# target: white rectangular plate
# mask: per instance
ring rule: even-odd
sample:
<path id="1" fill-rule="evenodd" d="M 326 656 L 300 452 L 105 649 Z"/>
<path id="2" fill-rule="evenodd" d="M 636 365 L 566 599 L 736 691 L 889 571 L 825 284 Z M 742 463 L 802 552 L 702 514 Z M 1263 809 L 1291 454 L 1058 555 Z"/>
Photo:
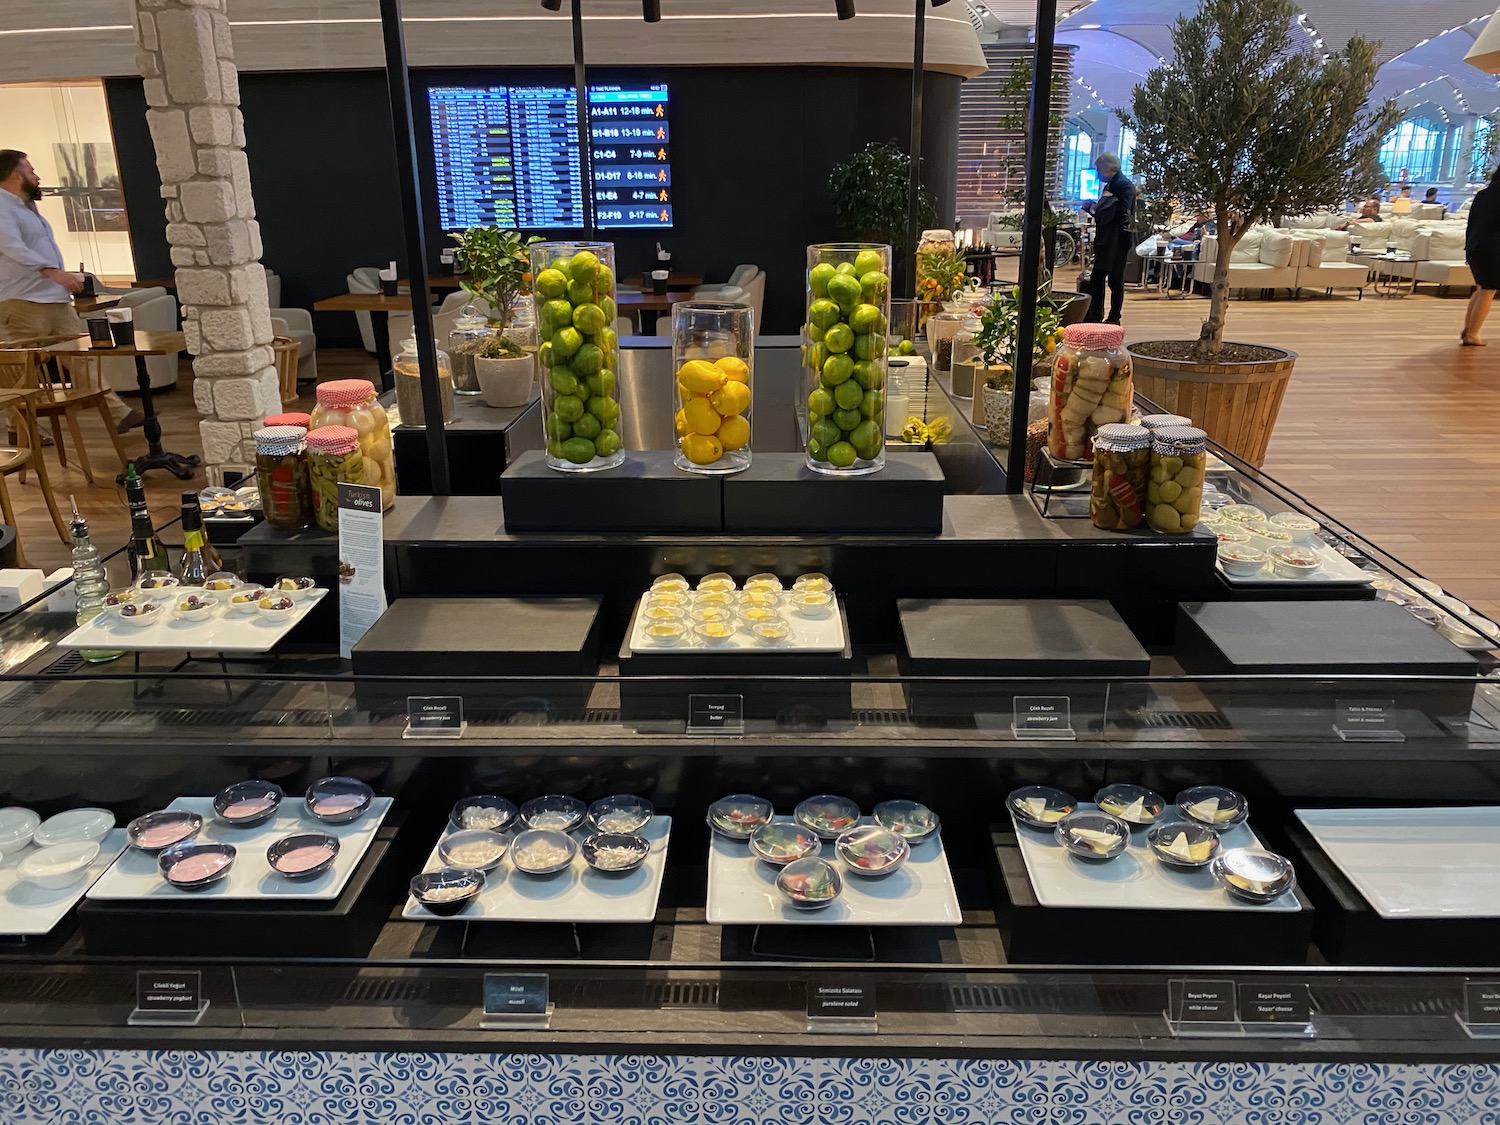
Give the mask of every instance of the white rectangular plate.
<path id="1" fill-rule="evenodd" d="M 785 606 L 791 591 L 785 591 L 780 596 L 783 617 L 791 627 L 792 633 L 787 640 L 771 643 L 760 641 L 743 628 L 723 644 L 710 645 L 692 633 L 692 623 L 688 623 L 689 635 L 676 645 L 665 645 L 652 642 L 644 633 L 645 622 L 641 616 L 638 601 L 630 633 L 630 652 L 635 653 L 673 653 L 688 649 L 709 656 L 726 653 L 741 654 L 752 652 L 772 654 L 781 653 L 841 653 L 844 648 L 844 635 L 841 606 L 835 593 L 833 613 L 817 619 L 799 617 Z"/>
<path id="2" fill-rule="evenodd" d="M 1239 587 L 1265 585 L 1330 585 L 1353 586 L 1369 585 L 1375 575 L 1356 566 L 1332 547 L 1319 540 L 1311 545 L 1322 561 L 1322 568 L 1305 577 L 1289 578 L 1276 574 L 1269 561 L 1260 571 L 1248 576 L 1238 576 L 1227 574 L 1216 560 L 1218 571 L 1231 586 Z"/>
<path id="3" fill-rule="evenodd" d="M 20 862 L 38 849 L 33 846 L 5 855 L 0 862 L 0 934 L 16 936 L 43 936 L 55 927 L 127 846 L 125 829 L 116 827 L 100 841 L 100 853 L 83 878 L 68 887 L 54 890 L 44 889 L 20 880 L 17 871 Z"/>
<path id="4" fill-rule="evenodd" d="M 714 835 L 710 843 L 706 919 L 710 924 L 729 925 L 787 924 L 800 925 L 958 925 L 962 918 L 940 832 L 912 848 L 906 863 L 892 874 L 874 879 L 853 874 L 833 854 L 831 842 L 825 841 L 820 855 L 839 868 L 844 891 L 832 905 L 818 910 L 800 910 L 787 903 L 774 884 L 780 868 L 759 860 L 749 851 L 748 844 Z M 775 820 L 790 823 L 792 818 L 782 815 Z"/>
<path id="5" fill-rule="evenodd" d="M 652 846 L 642 866 L 623 874 L 605 874 L 589 868 L 580 851 L 570 867 L 555 875 L 536 878 L 516 871 L 507 855 L 496 869 L 487 873 L 485 887 L 471 904 L 456 915 L 438 917 L 409 895 L 402 916 L 410 920 L 444 922 L 648 923 L 654 921 L 663 878 L 672 817 L 655 816 L 640 833 Z M 422 870 L 429 871 L 443 867 L 436 845 Z M 578 831 L 573 834 L 581 842 L 588 832 Z"/>
<path id="6" fill-rule="evenodd" d="M 1051 834 L 1018 823 L 1014 827 L 1036 900 L 1045 907 L 1101 909 L 1255 911 L 1298 912 L 1302 907 L 1295 894 L 1283 894 L 1269 904 L 1252 904 L 1233 897 L 1220 886 L 1207 867 L 1182 871 L 1159 862 L 1144 842 L 1148 828 L 1133 829 L 1130 845 L 1123 854 L 1109 861 L 1087 861 L 1070 854 Z M 1246 823 L 1221 832 L 1221 850 L 1264 847 Z M 1079 804 L 1080 810 L 1096 810 L 1097 805 Z"/>
<path id="7" fill-rule="evenodd" d="M 1296 815 L 1323 850 L 1383 918 L 1441 917 L 1500 918 L 1500 807 L 1421 808 L 1296 810 Z"/>
<path id="8" fill-rule="evenodd" d="M 195 842 L 230 843 L 238 850 L 230 873 L 216 883 L 200 890 L 182 890 L 169 885 L 159 873 L 156 854 L 128 848 L 88 893 L 90 900 L 100 901 L 177 900 L 329 901 L 336 900 L 371 844 L 393 801 L 388 797 L 375 797 L 368 812 L 348 825 L 325 825 L 306 812 L 301 798 L 288 794 L 275 817 L 254 827 L 238 828 L 223 823 L 214 816 L 212 797 L 178 797 L 167 808 L 189 810 L 204 816 L 204 825 Z M 269 845 L 285 835 L 318 831 L 338 837 L 341 848 L 330 870 L 312 879 L 287 879 L 271 869 L 265 854 Z"/>
<path id="9" fill-rule="evenodd" d="M 268 652 L 294 628 L 329 591 L 325 589 L 316 589 L 299 601 L 287 616 L 272 621 L 259 614 L 242 616 L 230 615 L 222 608 L 206 621 L 186 622 L 170 618 L 144 627 L 122 625 L 111 615 L 102 615 L 75 629 L 57 642 L 57 647 L 119 650 L 136 652 L 189 650 L 246 653 Z"/>

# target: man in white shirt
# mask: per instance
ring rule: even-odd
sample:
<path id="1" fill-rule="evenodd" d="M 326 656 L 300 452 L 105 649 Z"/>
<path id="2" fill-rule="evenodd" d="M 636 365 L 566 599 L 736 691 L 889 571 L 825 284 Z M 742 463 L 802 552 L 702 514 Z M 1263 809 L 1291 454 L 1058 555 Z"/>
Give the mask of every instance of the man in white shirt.
<path id="1" fill-rule="evenodd" d="M 42 195 L 41 181 L 24 152 L 0 148 L 0 341 L 59 335 L 81 335 L 86 331 L 70 300 L 85 285 L 84 275 L 63 270 L 63 257 L 47 221 L 35 208 Z M 144 423 L 143 415 L 127 406 L 113 391 L 108 391 L 105 398 L 120 433 Z"/>

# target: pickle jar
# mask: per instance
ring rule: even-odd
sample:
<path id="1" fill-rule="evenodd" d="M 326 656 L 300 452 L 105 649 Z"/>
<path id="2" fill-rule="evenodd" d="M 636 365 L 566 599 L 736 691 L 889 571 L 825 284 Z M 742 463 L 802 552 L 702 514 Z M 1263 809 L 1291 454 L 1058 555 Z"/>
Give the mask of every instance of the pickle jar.
<path id="1" fill-rule="evenodd" d="M 325 382 L 317 386 L 317 400 L 310 416 L 310 431 L 329 426 L 348 426 L 356 431 L 364 464 L 365 480 L 352 482 L 379 486 L 382 494 L 382 510 L 388 510 L 394 503 L 396 492 L 394 461 L 389 420 L 385 410 L 376 399 L 375 387 L 367 380 L 350 379 Z"/>
<path id="2" fill-rule="evenodd" d="M 1207 434 L 1202 430 L 1194 427 L 1165 427 L 1152 432 L 1150 469 L 1147 487 L 1147 522 L 1153 530 L 1164 533 L 1190 533 L 1199 523 L 1205 478 Z"/>
<path id="3" fill-rule="evenodd" d="M 366 468 L 357 431 L 350 426 L 324 426 L 308 432 L 306 440 L 308 452 L 308 469 L 314 521 L 322 530 L 338 532 L 338 483 L 367 484 Z"/>
<path id="4" fill-rule="evenodd" d="M 1089 516 L 1096 527 L 1106 530 L 1128 530 L 1138 528 L 1145 519 L 1151 458 L 1151 433 L 1143 427 L 1121 423 L 1103 425 L 1095 436 Z"/>
<path id="5" fill-rule="evenodd" d="M 400 353 L 394 358 L 392 367 L 400 422 L 405 426 L 426 427 L 425 409 L 416 339 L 414 335 L 407 338 Z M 444 425 L 452 421 L 455 389 L 449 354 L 443 350 L 435 348 L 439 391 L 439 399 Z"/>
<path id="6" fill-rule="evenodd" d="M 541 381 L 546 463 L 553 469 L 566 472 L 594 471 L 618 466 L 624 461 L 618 381 L 618 339 L 614 326 L 617 314 L 614 245 L 601 242 L 544 242 L 530 245 L 539 360 L 544 373 Z"/>
<path id="7" fill-rule="evenodd" d="M 1166 427 L 1192 426 L 1192 420 L 1188 417 L 1172 414 L 1154 414 L 1141 417 L 1138 424 L 1150 432 Z"/>
<path id="8" fill-rule="evenodd" d="M 807 315 L 803 331 L 803 389 L 805 413 L 804 435 L 808 466 L 816 472 L 838 475 L 860 475 L 878 472 L 884 465 L 885 384 L 887 375 L 891 248 L 886 245 L 843 243 L 807 247 Z"/>
<path id="9" fill-rule="evenodd" d="M 474 303 L 466 304 L 454 321 L 447 339 L 447 350 L 452 376 L 452 393 L 477 396 L 481 392 L 474 361 L 495 335 L 486 317 Z M 407 416 L 403 406 L 402 417 L 405 421 Z"/>
<path id="10" fill-rule="evenodd" d="M 263 426 L 267 427 L 282 426 L 293 426 L 301 429 L 305 433 L 310 427 L 310 414 L 302 412 L 286 412 L 279 414 L 266 416 L 263 420 Z"/>
<path id="11" fill-rule="evenodd" d="M 751 464 L 751 420 L 754 324 L 753 310 L 744 304 L 690 303 L 674 304 L 672 312 L 673 367 L 676 385 L 673 397 L 676 466 L 690 472 L 721 475 L 742 471 Z"/>
<path id="12" fill-rule="evenodd" d="M 257 481 L 265 521 L 273 527 L 283 530 L 296 530 L 312 524 L 312 504 L 305 428 L 289 425 L 275 425 L 259 429 L 254 433 Z"/>
<path id="13" fill-rule="evenodd" d="M 1048 450 L 1055 460 L 1078 463 L 1091 459 L 1094 435 L 1102 425 L 1128 422 L 1132 406 L 1133 392 L 1130 358 L 1124 347 L 1124 329 L 1120 326 L 1091 323 L 1066 326 L 1062 341 L 1054 356 L 1049 415 Z"/>

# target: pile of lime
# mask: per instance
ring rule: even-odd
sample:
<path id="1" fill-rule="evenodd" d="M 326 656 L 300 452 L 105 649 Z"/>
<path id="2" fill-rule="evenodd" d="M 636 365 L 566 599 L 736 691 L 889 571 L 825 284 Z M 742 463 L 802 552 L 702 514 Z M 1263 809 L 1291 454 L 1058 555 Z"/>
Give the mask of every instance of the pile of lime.
<path id="1" fill-rule="evenodd" d="M 616 455 L 621 449 L 617 379 L 618 340 L 614 326 L 616 315 L 614 272 L 594 252 L 584 249 L 569 257 L 557 257 L 536 273 L 533 284 L 542 343 L 538 355 L 546 374 L 543 381 L 547 451 L 550 458 L 580 466 Z"/>
<path id="2" fill-rule="evenodd" d="M 885 312 L 890 283 L 882 255 L 873 249 L 860 250 L 851 261 L 822 261 L 812 267 L 808 275 L 809 303 L 804 334 L 803 366 L 817 378 L 807 400 L 809 415 L 808 458 L 822 467 L 850 469 L 860 460 L 876 460 L 883 448 L 884 388 L 888 322 Z"/>

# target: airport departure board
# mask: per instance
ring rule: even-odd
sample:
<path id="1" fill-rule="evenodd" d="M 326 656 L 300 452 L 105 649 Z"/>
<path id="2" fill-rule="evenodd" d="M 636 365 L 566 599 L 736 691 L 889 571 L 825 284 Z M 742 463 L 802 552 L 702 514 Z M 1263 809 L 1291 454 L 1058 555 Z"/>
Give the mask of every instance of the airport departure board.
<path id="1" fill-rule="evenodd" d="M 572 87 L 522 86 L 440 86 L 429 89 L 439 216 L 445 231 L 490 224 L 513 229 L 582 229 L 590 204 L 599 229 L 672 226 L 669 101 L 665 83 L 642 87 L 598 86 L 589 87 L 592 185 L 585 184 L 577 139 L 575 95 Z"/>

